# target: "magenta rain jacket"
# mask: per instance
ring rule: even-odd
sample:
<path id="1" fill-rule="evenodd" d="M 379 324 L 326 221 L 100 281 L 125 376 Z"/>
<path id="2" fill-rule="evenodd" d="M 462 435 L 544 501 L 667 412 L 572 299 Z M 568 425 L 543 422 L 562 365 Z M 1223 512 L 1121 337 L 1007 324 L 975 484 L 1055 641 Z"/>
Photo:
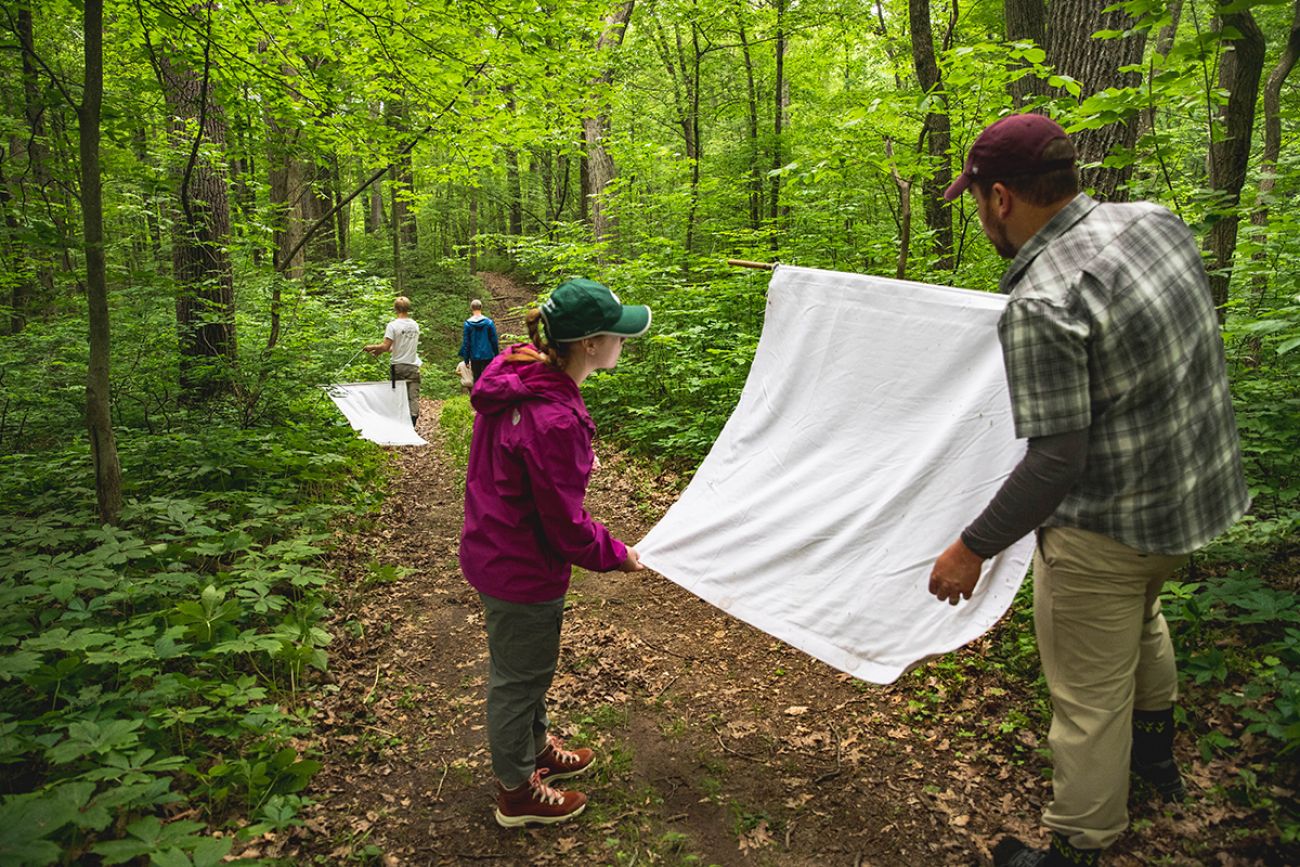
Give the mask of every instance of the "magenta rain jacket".
<path id="1" fill-rule="evenodd" d="M 591 443 L 595 428 L 576 384 L 568 375 L 542 362 L 506 362 L 507 355 L 532 347 L 520 345 L 493 359 L 475 386 L 470 400 L 477 412 L 472 435 L 465 494 L 465 521 L 461 537 L 460 564 L 467 581 L 480 592 L 505 601 L 527 604 L 557 599 L 567 592 L 572 564 L 593 571 L 611 571 L 626 558 L 626 546 L 585 510 L 584 499 L 594 459 Z"/>

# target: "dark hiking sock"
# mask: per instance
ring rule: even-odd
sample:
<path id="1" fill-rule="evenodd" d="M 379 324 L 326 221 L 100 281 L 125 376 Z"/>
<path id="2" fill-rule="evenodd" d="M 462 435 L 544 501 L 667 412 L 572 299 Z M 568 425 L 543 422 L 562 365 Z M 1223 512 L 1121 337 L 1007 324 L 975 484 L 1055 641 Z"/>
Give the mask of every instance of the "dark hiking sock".
<path id="1" fill-rule="evenodd" d="M 1134 774 L 1154 788 L 1163 801 L 1182 801 L 1186 796 L 1186 790 L 1173 753 L 1174 727 L 1173 708 L 1156 711 L 1134 710 L 1133 715 L 1133 741 L 1131 757 L 1131 769 Z"/>

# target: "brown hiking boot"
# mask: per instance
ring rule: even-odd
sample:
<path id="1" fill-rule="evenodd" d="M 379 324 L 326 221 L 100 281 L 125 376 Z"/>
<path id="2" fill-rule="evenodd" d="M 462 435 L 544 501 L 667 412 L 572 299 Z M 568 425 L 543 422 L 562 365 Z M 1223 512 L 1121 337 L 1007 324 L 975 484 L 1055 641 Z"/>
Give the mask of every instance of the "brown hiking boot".
<path id="1" fill-rule="evenodd" d="M 497 803 L 495 818 L 498 824 L 506 828 L 521 827 L 530 822 L 545 824 L 553 824 L 565 821 L 579 815 L 586 806 L 587 798 L 583 793 L 556 789 L 543 783 L 541 771 L 535 771 L 529 781 L 514 789 L 506 789 L 497 781 Z"/>
<path id="2" fill-rule="evenodd" d="M 548 745 L 535 759 L 535 767 L 545 778 L 548 782 L 566 779 L 576 776 L 586 771 L 594 759 L 594 753 L 591 749 L 581 748 L 571 751 L 564 748 L 563 741 L 553 735 L 548 735 Z"/>

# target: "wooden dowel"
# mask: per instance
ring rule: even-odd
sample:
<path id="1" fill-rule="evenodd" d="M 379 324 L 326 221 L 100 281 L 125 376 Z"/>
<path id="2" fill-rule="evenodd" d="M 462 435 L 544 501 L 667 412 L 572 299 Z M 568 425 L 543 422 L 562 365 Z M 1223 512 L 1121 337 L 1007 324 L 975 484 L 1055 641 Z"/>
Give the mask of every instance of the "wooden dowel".
<path id="1" fill-rule="evenodd" d="M 766 263 L 735 259 L 728 259 L 726 264 L 736 267 L 765 270 L 774 270 L 777 263 Z"/>

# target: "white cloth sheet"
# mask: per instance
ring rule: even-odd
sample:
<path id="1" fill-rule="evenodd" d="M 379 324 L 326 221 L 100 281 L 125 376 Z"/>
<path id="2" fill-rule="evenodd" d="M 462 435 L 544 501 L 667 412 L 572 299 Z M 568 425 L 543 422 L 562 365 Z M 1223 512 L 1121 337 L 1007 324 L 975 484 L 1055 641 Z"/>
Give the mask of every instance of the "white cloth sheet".
<path id="1" fill-rule="evenodd" d="M 972 599 L 953 607 L 927 593 L 932 562 L 982 509 L 1024 453 L 1024 443 L 1015 438 L 995 324 L 1006 300 L 1001 295 L 781 265 L 770 283 L 764 331 L 738 405 L 686 491 L 636 548 L 643 563 L 712 604 L 835 667 L 867 681 L 889 684 L 915 663 L 962 646 L 991 628 L 1008 608 L 1028 568 L 1032 535 L 988 562 Z"/>
<path id="2" fill-rule="evenodd" d="M 417 434 L 411 423 L 406 383 L 399 380 L 395 389 L 389 381 L 329 385 L 324 387 L 331 398 L 361 437 L 379 444 L 392 446 L 415 445 L 427 445 L 427 441 Z"/>

